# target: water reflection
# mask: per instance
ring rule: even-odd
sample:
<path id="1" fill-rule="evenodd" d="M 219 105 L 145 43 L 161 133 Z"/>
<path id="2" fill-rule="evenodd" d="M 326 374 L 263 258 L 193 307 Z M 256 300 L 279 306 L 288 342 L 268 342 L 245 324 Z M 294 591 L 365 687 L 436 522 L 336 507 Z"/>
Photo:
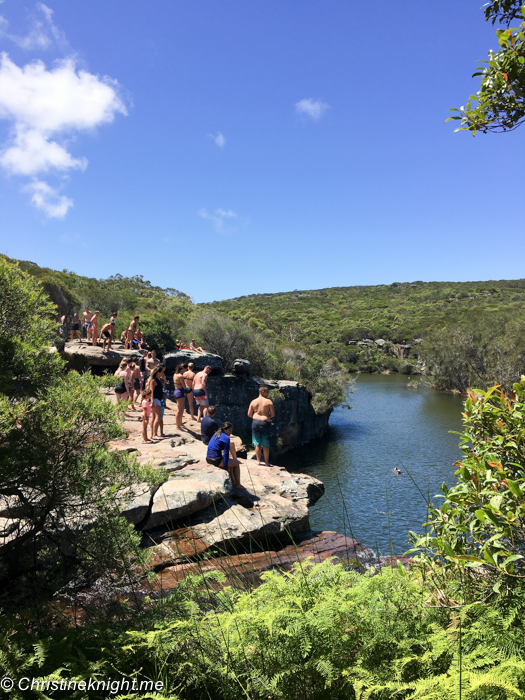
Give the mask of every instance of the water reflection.
<path id="1" fill-rule="evenodd" d="M 311 511 L 311 523 L 314 530 L 334 530 L 351 534 L 365 544 L 386 553 L 391 552 L 391 544 L 396 553 L 402 553 L 408 546 L 408 530 L 421 532 L 426 513 L 425 502 L 420 492 L 433 498 L 444 480 L 450 485 L 454 480 L 454 463 L 461 455 L 458 445 L 459 437 L 448 432 L 461 430 L 461 401 L 459 397 L 434 391 L 421 385 L 416 389 L 407 387 L 408 377 L 396 375 L 358 375 L 354 393 L 348 398 L 354 407 L 351 411 L 339 408 L 332 414 L 330 431 L 324 440 L 296 450 L 280 460 L 289 470 L 308 473 L 322 480 L 326 487 L 326 494 Z M 392 471 L 397 466 L 403 473 L 399 477 Z M 389 518 L 387 518 L 387 495 Z"/>

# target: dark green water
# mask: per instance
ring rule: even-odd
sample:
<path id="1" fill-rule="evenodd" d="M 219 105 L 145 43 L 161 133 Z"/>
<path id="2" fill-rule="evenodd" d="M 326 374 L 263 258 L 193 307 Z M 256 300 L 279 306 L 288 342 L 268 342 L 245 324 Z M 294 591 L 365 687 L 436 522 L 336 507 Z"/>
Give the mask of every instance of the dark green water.
<path id="1" fill-rule="evenodd" d="M 394 553 L 400 554 L 408 548 L 408 530 L 421 532 L 426 513 L 425 502 L 407 472 L 411 475 L 421 491 L 433 499 L 444 480 L 450 485 L 455 481 L 453 464 L 462 454 L 458 447 L 459 437 L 448 432 L 461 430 L 462 401 L 459 397 L 439 392 L 420 385 L 417 389 L 407 388 L 409 377 L 396 375 L 357 375 L 354 392 L 348 398 L 354 409 L 336 409 L 331 416 L 329 434 L 322 440 L 294 451 L 279 461 L 291 471 L 302 471 L 318 478 L 325 484 L 326 494 L 311 510 L 311 525 L 314 530 L 333 530 L 352 535 L 359 541 L 384 554 L 390 554 L 390 542 L 387 512 L 387 492 L 389 510 L 390 532 Z M 392 470 L 397 466 L 403 473 L 398 477 Z"/>

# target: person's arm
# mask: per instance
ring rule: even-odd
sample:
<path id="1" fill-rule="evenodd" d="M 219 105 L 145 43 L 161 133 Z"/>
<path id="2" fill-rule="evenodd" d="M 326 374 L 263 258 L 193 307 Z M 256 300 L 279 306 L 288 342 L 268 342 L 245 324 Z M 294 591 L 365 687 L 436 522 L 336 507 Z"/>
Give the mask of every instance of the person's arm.
<path id="1" fill-rule="evenodd" d="M 248 416 L 249 418 L 253 418 L 254 413 L 253 402 L 251 402 L 248 411 Z"/>
<path id="2" fill-rule="evenodd" d="M 270 418 L 274 418 L 275 416 L 275 410 L 273 402 L 271 402 L 270 417 Z"/>
<path id="3" fill-rule="evenodd" d="M 228 464 L 230 447 L 230 438 L 224 432 L 221 436 L 221 441 L 223 442 L 224 448 L 223 462 L 226 469 L 228 468 Z"/>

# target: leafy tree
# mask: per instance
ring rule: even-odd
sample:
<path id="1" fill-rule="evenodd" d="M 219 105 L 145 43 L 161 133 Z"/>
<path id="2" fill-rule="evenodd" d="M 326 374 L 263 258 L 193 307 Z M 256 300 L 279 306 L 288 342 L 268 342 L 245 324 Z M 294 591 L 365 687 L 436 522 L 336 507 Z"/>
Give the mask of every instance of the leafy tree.
<path id="1" fill-rule="evenodd" d="M 75 585 L 82 585 L 109 571 L 121 572 L 130 564 L 125 557 L 137 541 L 132 529 L 118 514 L 122 502 L 130 497 L 129 489 L 136 484 L 156 479 L 150 469 L 141 467 L 128 453 L 107 450 L 109 440 L 124 437 L 118 409 L 101 395 L 92 375 L 65 374 L 57 356 L 48 352 L 49 316 L 53 311 L 46 300 L 39 284 L 11 263 L 0 260 L 0 275 L 3 303 L 1 311 L 0 365 L 3 383 L 0 398 L 0 576 L 4 595 L 51 594 L 75 578 Z"/>
<path id="2" fill-rule="evenodd" d="M 465 456 L 458 464 L 458 483 L 450 488 L 443 484 L 442 490 L 443 504 L 439 507 L 430 507 L 426 533 L 418 538 L 412 533 L 424 569 L 436 583 L 437 590 L 451 589 L 454 600 L 469 601 L 499 591 L 503 582 L 505 588 L 523 587 L 525 575 L 525 377 L 515 384 L 511 395 L 506 395 L 498 384 L 486 392 L 471 392 L 465 404 L 464 422 L 465 428 L 460 444 Z"/>
<path id="3" fill-rule="evenodd" d="M 40 284 L 30 275 L 21 271 L 16 264 L 9 262 L 4 258 L 0 259 L 0 392 L 16 395 L 32 391 L 36 387 L 47 385 L 54 380 L 62 365 L 58 355 L 49 353 L 45 349 L 56 335 L 56 324 L 53 319 L 55 308 L 48 300 Z"/>
<path id="4" fill-rule="evenodd" d="M 507 25 L 506 29 L 498 29 L 496 33 L 500 47 L 497 52 L 489 51 L 488 61 L 483 61 L 473 76 L 481 77 L 480 88 L 476 95 L 471 95 L 465 107 L 453 110 L 459 114 L 448 119 L 462 121 L 458 130 L 469 130 L 474 134 L 478 131 L 485 133 L 490 131 L 497 132 L 513 130 L 525 120 L 525 21 L 525 7 L 520 0 L 493 0 L 485 7 L 485 18 L 494 24 L 497 20 Z M 522 21 L 517 28 L 508 27 L 510 23 L 518 19 Z"/>
<path id="5" fill-rule="evenodd" d="M 525 370 L 525 322 L 491 314 L 489 318 L 473 316 L 468 323 L 432 331 L 419 346 L 419 352 L 427 364 L 427 374 L 432 375 L 435 386 L 441 389 L 456 389 L 464 393 L 469 387 L 475 386 L 486 389 L 497 381 L 508 391 Z"/>

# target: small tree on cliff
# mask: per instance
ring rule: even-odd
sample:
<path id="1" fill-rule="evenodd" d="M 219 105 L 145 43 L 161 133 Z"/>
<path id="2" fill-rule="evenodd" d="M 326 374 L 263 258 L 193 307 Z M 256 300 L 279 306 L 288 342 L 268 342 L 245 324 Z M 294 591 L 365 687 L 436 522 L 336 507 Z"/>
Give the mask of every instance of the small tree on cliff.
<path id="1" fill-rule="evenodd" d="M 80 586 L 108 571 L 122 572 L 128 564 L 127 555 L 135 543 L 133 531 L 122 518 L 116 517 L 126 490 L 136 484 L 154 477 L 127 454 L 107 451 L 108 441 L 125 435 L 120 425 L 118 410 L 102 397 L 91 375 L 64 374 L 62 359 L 48 351 L 54 308 L 47 301 L 38 282 L 9 262 L 0 259 L 0 580 L 4 598 L 38 592 L 50 595 L 74 578 Z"/>

